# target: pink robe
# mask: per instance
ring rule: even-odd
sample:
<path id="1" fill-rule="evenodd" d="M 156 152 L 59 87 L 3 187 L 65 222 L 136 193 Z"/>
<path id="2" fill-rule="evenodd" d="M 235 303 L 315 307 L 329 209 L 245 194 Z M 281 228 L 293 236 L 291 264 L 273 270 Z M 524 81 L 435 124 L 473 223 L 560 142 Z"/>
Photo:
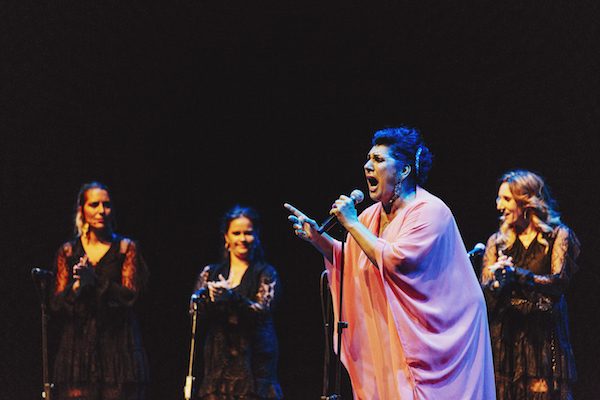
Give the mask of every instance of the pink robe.
<path id="1" fill-rule="evenodd" d="M 485 301 L 452 213 L 442 201 L 418 186 L 415 200 L 398 213 L 378 239 L 376 258 L 379 268 L 372 264 L 352 236 L 348 235 L 344 248 L 344 275 L 342 319 L 350 325 L 342 332 L 342 361 L 349 374 L 355 399 L 366 400 L 443 399 L 454 400 L 495 400 L 495 387 L 492 356 Z M 339 302 L 341 243 L 336 241 L 334 247 L 334 264 L 326 262 L 333 300 L 337 328 Z M 377 202 L 362 212 L 359 219 L 369 230 L 377 235 L 382 204 Z M 334 349 L 337 349 L 337 335 L 334 335 Z"/>

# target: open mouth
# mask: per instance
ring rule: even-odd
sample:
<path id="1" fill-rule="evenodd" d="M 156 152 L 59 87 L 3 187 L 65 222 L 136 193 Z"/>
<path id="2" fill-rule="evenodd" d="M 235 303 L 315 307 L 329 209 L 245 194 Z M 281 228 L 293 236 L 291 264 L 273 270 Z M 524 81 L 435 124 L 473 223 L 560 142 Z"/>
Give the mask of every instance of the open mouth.
<path id="1" fill-rule="evenodd" d="M 371 186 L 377 186 L 378 182 L 378 180 L 374 177 L 367 177 L 367 181 L 370 187 Z"/>

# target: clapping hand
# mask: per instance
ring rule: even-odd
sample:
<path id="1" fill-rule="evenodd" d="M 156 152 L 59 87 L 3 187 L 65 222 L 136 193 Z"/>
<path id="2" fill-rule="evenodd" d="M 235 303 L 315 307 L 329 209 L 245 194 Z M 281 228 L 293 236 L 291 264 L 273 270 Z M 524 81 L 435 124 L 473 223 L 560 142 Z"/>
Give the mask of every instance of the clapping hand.
<path id="1" fill-rule="evenodd" d="M 91 285 L 95 283 L 96 277 L 93 268 L 88 265 L 89 260 L 87 255 L 82 256 L 84 257 L 80 257 L 79 262 L 73 266 L 72 271 L 73 277 L 74 279 L 73 290 L 77 290 L 81 287 Z"/>
<path id="2" fill-rule="evenodd" d="M 482 282 L 490 287 L 490 289 L 495 290 L 500 289 L 508 281 L 508 277 L 514 270 L 513 260 L 512 258 L 501 253 L 499 257 L 495 263 L 483 269 L 482 274 Z"/>
<path id="3" fill-rule="evenodd" d="M 212 302 L 226 301 L 231 295 L 231 281 L 226 279 L 220 274 L 218 275 L 219 281 L 211 281 L 207 282 L 207 286 L 209 290 L 209 297 Z"/>

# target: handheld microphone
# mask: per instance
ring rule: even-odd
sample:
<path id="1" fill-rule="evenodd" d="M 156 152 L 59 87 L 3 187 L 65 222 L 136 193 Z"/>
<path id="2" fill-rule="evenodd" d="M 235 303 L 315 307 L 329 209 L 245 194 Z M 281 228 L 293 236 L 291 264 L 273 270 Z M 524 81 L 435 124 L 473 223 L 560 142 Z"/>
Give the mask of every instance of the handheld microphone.
<path id="1" fill-rule="evenodd" d="M 33 268 L 31 271 L 31 273 L 33 277 L 46 278 L 50 278 L 54 276 L 54 273 L 51 271 L 43 269 L 37 268 Z"/>
<path id="2" fill-rule="evenodd" d="M 208 295 L 208 287 L 204 287 L 194 292 L 191 296 L 191 301 L 195 303 L 196 303 L 200 302 L 202 298 Z"/>
<path id="3" fill-rule="evenodd" d="M 471 257 L 482 254 L 485 250 L 486 246 L 482 243 L 477 243 L 472 250 L 471 250 L 467 253 L 469 257 Z"/>
<path id="4" fill-rule="evenodd" d="M 335 215 L 330 215 L 322 224 L 318 229 L 319 234 L 326 232 L 334 226 L 337 222 Z M 354 201 L 355 205 L 362 202 L 364 199 L 364 195 L 362 191 L 356 189 L 351 192 L 350 196 Z"/>

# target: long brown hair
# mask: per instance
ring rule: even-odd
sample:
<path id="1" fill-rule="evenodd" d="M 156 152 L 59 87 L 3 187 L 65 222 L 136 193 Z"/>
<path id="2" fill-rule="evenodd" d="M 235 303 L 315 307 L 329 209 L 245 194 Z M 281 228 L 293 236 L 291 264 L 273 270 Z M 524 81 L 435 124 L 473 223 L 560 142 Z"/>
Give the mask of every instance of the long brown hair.
<path id="1" fill-rule="evenodd" d="M 536 237 L 537 241 L 545 245 L 547 252 L 549 244 L 544 237 L 549 235 L 553 232 L 555 228 L 561 224 L 560 214 L 556 202 L 552 196 L 548 187 L 544 180 L 540 175 L 528 170 L 518 169 L 506 172 L 500 179 L 499 184 L 507 183 L 510 191 L 517 204 L 517 206 L 523 210 L 525 219 L 529 222 L 538 233 Z M 516 239 L 516 233 L 501 217 L 501 221 L 497 243 L 500 249 L 510 248 Z"/>

